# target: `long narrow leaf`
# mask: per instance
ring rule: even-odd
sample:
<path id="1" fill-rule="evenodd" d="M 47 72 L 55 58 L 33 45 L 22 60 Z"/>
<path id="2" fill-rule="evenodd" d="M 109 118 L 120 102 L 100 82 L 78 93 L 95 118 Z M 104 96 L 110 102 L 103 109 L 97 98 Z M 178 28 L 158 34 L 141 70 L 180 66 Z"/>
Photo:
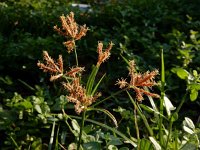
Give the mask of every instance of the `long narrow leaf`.
<path id="1" fill-rule="evenodd" d="M 159 113 L 161 112 L 157 111 L 156 111 L 150 107 L 143 104 L 140 104 L 139 106 L 146 111 L 150 113 L 154 113 L 161 116 L 162 117 L 167 120 L 169 119 L 165 116 Z"/>
<path id="2" fill-rule="evenodd" d="M 53 123 L 51 135 L 49 143 L 48 150 L 51 150 L 52 148 L 54 138 L 55 128 L 55 120 Z"/>
<path id="3" fill-rule="evenodd" d="M 120 54 L 120 55 L 122 58 L 127 64 L 128 65 L 129 65 L 129 61 L 123 56 Z"/>
<path id="4" fill-rule="evenodd" d="M 159 111 L 158 110 L 158 108 L 157 108 L 155 103 L 154 102 L 153 98 L 152 97 L 147 95 L 151 105 L 155 112 Z M 147 91 L 148 91 L 150 90 L 146 87 L 143 88 Z"/>
<path id="5" fill-rule="evenodd" d="M 114 123 L 117 128 L 118 126 L 116 118 L 108 111 L 109 110 L 98 108 L 89 108 L 86 110 L 90 111 L 93 110 L 100 111 L 104 113 L 110 117 Z"/>
<path id="6" fill-rule="evenodd" d="M 105 76 L 107 74 L 104 74 L 96 85 L 92 91 L 91 96 L 93 96 L 97 89 L 99 85 Z"/>
<path id="7" fill-rule="evenodd" d="M 94 84 L 95 78 L 97 73 L 99 69 L 99 67 L 97 66 L 95 66 L 92 71 L 88 79 L 86 86 L 86 91 L 87 95 L 91 95 L 93 86 Z"/>
<path id="8" fill-rule="evenodd" d="M 161 150 L 161 146 L 160 145 L 153 137 L 149 137 L 150 141 L 153 143 L 155 150 Z"/>
<path id="9" fill-rule="evenodd" d="M 54 150 L 58 150 L 58 146 L 59 144 L 58 140 L 59 136 L 59 131 L 60 125 L 59 125 L 57 130 L 56 141 Z"/>

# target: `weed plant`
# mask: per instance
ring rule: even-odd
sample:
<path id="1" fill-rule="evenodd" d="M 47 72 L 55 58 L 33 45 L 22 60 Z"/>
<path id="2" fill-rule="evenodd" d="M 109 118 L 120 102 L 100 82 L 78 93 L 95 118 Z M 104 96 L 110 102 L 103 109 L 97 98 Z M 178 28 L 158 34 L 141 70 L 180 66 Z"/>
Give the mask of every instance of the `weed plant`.
<path id="1" fill-rule="evenodd" d="M 145 150 L 156 149 L 179 149 L 186 150 L 199 148 L 199 140 L 200 136 L 199 121 L 195 124 L 189 117 L 194 105 L 199 103 L 198 92 L 200 88 L 199 81 L 199 32 L 190 29 L 194 27 L 198 29 L 199 24 L 188 15 L 180 19 L 177 14 L 186 10 L 189 14 L 190 8 L 184 9 L 178 6 L 186 1 L 179 3 L 168 1 L 168 3 L 155 1 L 135 1 L 132 9 L 132 1 L 125 1 L 130 5 L 119 5 L 116 0 L 104 7 L 94 7 L 94 17 L 89 13 L 84 14 L 78 19 L 83 22 L 86 17 L 89 23 L 94 25 L 89 28 L 77 24 L 73 13 L 60 16 L 60 25 L 54 26 L 54 30 L 67 39 L 63 43 L 67 50 L 62 51 L 62 44 L 58 45 L 55 41 L 59 39 L 57 35 L 53 35 L 53 40 L 48 33 L 54 32 L 41 26 L 34 25 L 40 15 L 40 5 L 35 1 L 31 4 L 39 13 L 30 13 L 35 20 L 32 25 L 26 24 L 13 24 L 9 24 L 19 29 L 7 39 L 13 40 L 12 36 L 23 37 L 20 46 L 16 40 L 4 47 L 6 41 L 3 36 L 0 36 L 1 47 L 3 51 L 1 58 L 8 56 L 20 56 L 18 61 L 11 59 L 1 59 L 1 61 L 10 62 L 0 66 L 2 70 L 5 66 L 19 67 L 22 60 L 28 56 L 30 67 L 40 51 L 36 53 L 37 45 L 51 47 L 56 44 L 53 57 L 59 53 L 58 60 L 52 59 L 51 51 L 43 51 L 44 60 L 37 63 L 39 68 L 50 74 L 50 83 L 45 84 L 44 87 L 37 86 L 33 87 L 22 80 L 18 81 L 32 92 L 34 96 L 23 96 L 18 93 L 6 93 L 6 97 L 1 96 L 2 100 L 0 104 L 0 132 L 1 139 L 0 144 L 1 149 L 98 149 L 117 149 L 121 150 L 132 149 Z M 18 89 L 12 89 L 13 81 L 9 76 L 0 77 L 0 83 L 4 85 L 0 92 L 4 94 L 4 90 L 19 91 L 22 87 L 17 85 Z M 42 9 L 43 18 L 45 27 L 49 27 L 48 18 L 55 20 L 46 9 Z M 2 15 L 7 16 L 6 11 L 10 10 L 1 2 Z M 36 80 L 34 75 L 40 71 L 31 76 L 26 72 L 22 73 L 27 79 Z M 177 13 L 170 13 L 169 6 L 177 7 Z M 25 36 L 19 30 L 26 27 L 29 28 Z M 154 63 L 158 69 L 145 70 Z M 124 65 L 116 65 L 116 59 L 122 60 Z M 30 55 L 30 50 L 25 53 L 21 53 L 24 47 L 33 51 Z M 35 29 L 40 37 L 33 39 Z M 92 47 L 97 43 L 97 56 Z M 159 42 L 154 42 L 159 38 L 164 41 L 163 45 Z M 105 74 L 104 70 L 107 64 L 110 69 Z M 26 22 L 28 13 L 30 10 L 24 12 Z M 96 58 L 97 62 L 93 66 L 89 66 Z M 47 1 L 42 1 L 46 6 L 51 7 Z M 104 28 L 108 22 L 111 24 L 108 29 Z M 9 0 L 13 3 L 23 5 L 23 1 L 19 3 Z M 48 34 L 47 40 L 42 38 Z M 3 30 L 2 35 L 7 31 L 12 30 Z M 186 33 L 189 29 L 189 39 Z M 6 23 L 6 16 L 2 18 Z M 82 48 L 84 43 L 87 49 Z M 5 29 L 7 25 L 1 24 Z M 187 109 L 182 109 L 185 104 Z M 61 8 L 59 11 L 66 12 Z M 18 66 L 12 65 L 17 62 Z M 199 116 L 198 113 L 192 116 Z M 124 3 L 119 0 L 119 4 Z M 113 42 L 109 42 L 111 38 Z"/>
<path id="2" fill-rule="evenodd" d="M 54 29 L 61 35 L 66 37 L 67 41 L 63 43 L 66 46 L 68 53 L 74 52 L 75 60 L 74 66 L 72 66 L 68 72 L 64 70 L 62 55 L 59 55 L 57 62 L 50 57 L 47 51 L 43 51 L 44 63 L 39 61 L 37 65 L 45 72 L 49 72 L 51 74 L 50 81 L 60 80 L 62 88 L 66 90 L 66 94 L 65 99 L 66 103 L 74 103 L 74 108 L 77 115 L 70 115 L 63 105 L 62 113 L 54 114 L 53 116 L 58 119 L 53 121 L 51 138 L 48 146 L 50 150 L 53 146 L 57 149 L 65 147 L 59 142 L 59 127 L 57 130 L 57 136 L 55 133 L 55 128 L 59 121 L 64 121 L 70 130 L 74 135 L 75 139 L 72 143 L 68 145 L 68 149 L 139 149 L 154 149 L 158 150 L 165 149 L 184 149 L 189 146 L 195 149 L 199 149 L 199 130 L 194 124 L 190 118 L 186 117 L 183 123 L 183 130 L 179 130 L 174 127 L 173 124 L 178 118 L 178 113 L 186 99 L 189 90 L 191 100 L 197 99 L 194 91 L 198 92 L 198 88 L 192 86 L 194 83 L 198 87 L 199 78 L 198 73 L 194 76 L 179 68 L 172 69 L 182 78 L 188 81 L 188 88 L 179 105 L 177 108 L 173 106 L 171 102 L 165 94 L 165 72 L 163 51 L 161 51 L 161 80 L 159 85 L 160 89 L 160 95 L 150 92 L 153 86 L 158 85 L 155 81 L 155 77 L 159 74 L 159 70 L 149 71 L 142 73 L 137 73 L 136 66 L 137 66 L 134 60 L 127 60 L 125 57 L 121 56 L 128 65 L 129 75 L 129 82 L 123 78 L 117 80 L 116 83 L 122 89 L 111 96 L 119 96 L 123 92 L 127 93 L 127 98 L 132 102 L 132 113 L 129 114 L 133 117 L 133 127 L 126 126 L 129 131 L 130 132 L 124 133 L 119 130 L 120 124 L 115 117 L 109 110 L 97 106 L 103 102 L 108 100 L 112 97 L 110 96 L 101 100 L 101 96 L 104 91 L 97 92 L 99 86 L 106 75 L 105 73 L 97 82 L 97 75 L 101 65 L 103 63 L 110 57 L 113 44 L 111 41 L 105 50 L 102 42 L 98 42 L 97 50 L 98 56 L 98 61 L 92 68 L 92 70 L 89 76 L 84 78 L 86 81 L 82 80 L 82 74 L 85 70 L 84 67 L 80 67 L 78 59 L 76 40 L 79 40 L 86 35 L 89 29 L 85 25 L 81 26 L 76 23 L 73 11 L 68 16 L 60 16 L 62 27 L 54 26 Z M 114 126 L 108 125 L 95 120 L 96 116 L 91 118 L 87 113 L 92 111 L 102 112 L 110 118 Z M 87 134 L 85 127 L 85 122 L 89 122 L 94 125 L 93 134 Z M 145 94 L 150 102 L 150 106 L 142 104 L 143 99 Z M 109 130 L 108 135 L 104 135 L 103 128 Z M 120 108 L 122 114 L 125 109 L 118 106 L 118 112 Z M 101 128 L 98 130 L 95 129 L 97 125 Z M 105 137 L 105 143 L 100 139 Z M 149 113 L 154 114 L 148 117 Z M 82 114 L 82 118 L 78 116 Z"/>

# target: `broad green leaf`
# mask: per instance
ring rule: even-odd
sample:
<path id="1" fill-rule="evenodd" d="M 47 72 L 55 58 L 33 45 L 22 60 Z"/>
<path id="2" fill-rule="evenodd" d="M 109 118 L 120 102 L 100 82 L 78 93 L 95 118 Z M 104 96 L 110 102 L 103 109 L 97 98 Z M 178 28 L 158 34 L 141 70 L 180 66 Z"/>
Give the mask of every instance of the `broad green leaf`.
<path id="1" fill-rule="evenodd" d="M 31 148 L 31 149 L 38 150 L 42 150 L 42 141 L 39 137 L 39 139 L 37 139 L 32 143 Z"/>
<path id="2" fill-rule="evenodd" d="M 198 95 L 198 91 L 193 89 L 192 88 L 190 95 L 190 99 L 191 101 L 195 101 L 197 99 Z"/>
<path id="3" fill-rule="evenodd" d="M 102 149 L 100 143 L 96 142 L 87 142 L 89 143 L 84 143 L 83 146 L 84 150 L 101 150 Z"/>
<path id="4" fill-rule="evenodd" d="M 195 89 L 196 90 L 200 90 L 200 84 L 198 83 L 191 83 L 193 84 L 189 84 L 188 86 L 190 90 Z"/>
<path id="5" fill-rule="evenodd" d="M 172 119 L 173 122 L 177 120 L 178 118 L 178 113 L 175 112 L 174 114 L 173 112 Z"/>
<path id="6" fill-rule="evenodd" d="M 16 103 L 15 105 L 14 103 L 14 106 L 20 109 L 29 109 L 33 108 L 33 107 L 32 103 L 26 100 L 26 101 Z"/>
<path id="7" fill-rule="evenodd" d="M 189 74 L 185 69 L 181 68 L 173 68 L 170 70 L 174 73 L 176 73 L 179 78 L 183 79 L 187 79 L 189 75 Z"/>
<path id="8" fill-rule="evenodd" d="M 198 77 L 198 72 L 195 70 L 193 70 L 193 73 L 194 77 Z"/>
<path id="9" fill-rule="evenodd" d="M 122 145 L 123 144 L 121 140 L 118 138 L 111 135 L 110 138 L 110 142 L 109 140 L 108 145 Z"/>

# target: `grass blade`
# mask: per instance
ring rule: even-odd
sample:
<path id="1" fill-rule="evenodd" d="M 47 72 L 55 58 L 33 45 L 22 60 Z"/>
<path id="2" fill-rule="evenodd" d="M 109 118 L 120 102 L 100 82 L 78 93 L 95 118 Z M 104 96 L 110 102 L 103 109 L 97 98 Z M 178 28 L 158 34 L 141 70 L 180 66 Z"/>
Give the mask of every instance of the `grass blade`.
<path id="1" fill-rule="evenodd" d="M 105 76 L 107 74 L 104 74 L 96 85 L 92 91 L 91 96 L 93 96 L 97 89 L 99 85 Z"/>
<path id="2" fill-rule="evenodd" d="M 97 66 L 95 66 L 92 71 L 88 79 L 86 86 L 86 93 L 87 95 L 91 95 L 92 94 L 92 90 L 94 83 L 96 75 L 99 69 L 99 67 Z"/>
<path id="3" fill-rule="evenodd" d="M 53 143 L 54 139 L 55 127 L 55 120 L 53 123 L 51 135 L 49 143 L 48 150 L 51 150 L 52 148 Z"/>
<path id="4" fill-rule="evenodd" d="M 117 128 L 118 126 L 118 124 L 116 119 L 108 110 L 99 108 L 89 108 L 86 110 L 90 111 L 93 110 L 100 111 L 104 113 L 110 117 L 114 123 Z"/>

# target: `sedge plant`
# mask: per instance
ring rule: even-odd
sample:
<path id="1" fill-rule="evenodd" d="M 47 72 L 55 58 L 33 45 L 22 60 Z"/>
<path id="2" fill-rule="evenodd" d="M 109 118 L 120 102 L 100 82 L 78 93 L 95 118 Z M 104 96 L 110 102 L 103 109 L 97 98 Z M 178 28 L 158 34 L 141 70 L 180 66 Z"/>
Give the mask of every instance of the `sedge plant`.
<path id="1" fill-rule="evenodd" d="M 100 111 L 104 113 L 110 117 L 113 121 L 116 127 L 117 126 L 117 122 L 114 116 L 107 110 L 100 108 L 95 108 L 94 106 L 90 107 L 101 95 L 101 92 L 96 92 L 99 85 L 105 76 L 104 74 L 101 79 L 95 84 L 96 76 L 101 65 L 103 63 L 110 57 L 110 52 L 114 44 L 111 42 L 109 43 L 107 48 L 105 50 L 104 47 L 103 42 L 98 42 L 97 49 L 98 56 L 98 60 L 96 64 L 93 68 L 91 73 L 88 78 L 86 86 L 82 85 L 81 77 L 83 72 L 85 71 L 85 67 L 80 67 L 78 61 L 78 57 L 76 47 L 76 41 L 81 39 L 86 34 L 89 29 L 85 25 L 81 26 L 77 24 L 74 18 L 74 14 L 72 11 L 69 15 L 65 16 L 64 15 L 60 16 L 61 24 L 62 22 L 62 26 L 60 29 L 57 25 L 53 27 L 59 34 L 65 36 L 67 39 L 67 41 L 63 43 L 66 46 L 68 53 L 74 52 L 76 61 L 74 67 L 71 67 L 69 71 L 65 71 L 62 56 L 61 54 L 56 62 L 54 59 L 53 60 L 46 50 L 43 53 L 44 62 L 38 61 L 37 66 L 45 72 L 51 73 L 50 81 L 54 81 L 59 80 L 64 88 L 67 92 L 66 98 L 69 102 L 74 103 L 74 109 L 78 116 L 70 116 L 66 113 L 64 109 L 62 109 L 64 115 L 72 121 L 74 120 L 71 118 L 81 119 L 80 131 L 79 132 L 79 136 L 76 145 L 76 149 L 81 149 L 82 138 L 83 132 L 84 124 L 86 120 L 95 124 L 99 125 L 112 131 L 126 140 L 133 145 L 136 146 L 134 142 L 123 134 L 113 128 L 98 122 L 86 118 L 86 113 L 93 110 L 96 111 Z M 66 122 L 69 127 L 71 126 Z M 79 115 L 83 116 L 80 118 Z M 55 123 L 53 127 L 55 128 Z"/>
<path id="2" fill-rule="evenodd" d="M 103 42 L 98 42 L 97 47 L 98 59 L 96 65 L 93 66 L 92 70 L 87 79 L 86 85 L 83 86 L 82 75 L 85 70 L 85 68 L 79 65 L 76 41 L 80 40 L 85 36 L 89 29 L 86 25 L 80 26 L 75 20 L 73 11 L 70 14 L 66 16 L 60 16 L 62 27 L 54 26 L 54 30 L 58 32 L 61 35 L 66 37 L 67 41 L 63 43 L 66 48 L 68 53 L 74 53 L 75 59 L 74 66 L 70 66 L 70 69 L 66 71 L 63 61 L 62 55 L 60 55 L 57 61 L 51 58 L 46 50 L 43 53 L 44 62 L 38 61 L 37 66 L 44 71 L 51 74 L 50 81 L 58 81 L 62 84 L 62 88 L 66 90 L 66 100 L 74 104 L 74 109 L 77 115 L 71 115 L 62 107 L 62 111 L 65 121 L 71 132 L 74 132 L 68 121 L 70 120 L 74 128 L 77 128 L 78 132 L 76 144 L 74 142 L 73 148 L 78 150 L 83 149 L 83 138 L 86 134 L 84 131 L 85 122 L 88 122 L 106 129 L 109 130 L 138 150 L 149 150 L 154 149 L 158 150 L 165 149 L 179 149 L 185 145 L 183 144 L 191 141 L 183 139 L 179 139 L 177 130 L 173 130 L 173 122 L 177 119 L 177 115 L 187 97 L 187 93 L 183 98 L 177 110 L 172 104 L 165 94 L 165 72 L 163 51 L 161 51 L 161 82 L 160 87 L 161 95 L 157 94 L 150 91 L 153 86 L 160 85 L 154 80 L 159 73 L 157 69 L 143 73 L 138 73 L 136 69 L 136 64 L 134 60 L 128 60 L 122 56 L 126 63 L 127 62 L 130 82 L 123 78 L 119 79 L 116 83 L 121 90 L 103 99 L 100 99 L 102 93 L 97 91 L 100 84 L 103 81 L 105 74 L 97 81 L 97 75 L 100 68 L 101 64 L 108 60 L 111 54 L 111 50 L 114 44 L 111 41 L 105 49 Z M 134 118 L 134 122 L 136 133 L 136 135 L 130 135 L 130 137 L 116 129 L 118 126 L 118 122 L 112 113 L 105 109 L 96 107 L 100 104 L 110 99 L 114 96 L 118 95 L 123 92 L 126 92 L 128 98 L 133 105 Z M 94 111 L 102 112 L 108 116 L 114 123 L 115 127 L 111 127 L 107 125 L 89 118 L 87 118 L 87 112 Z M 195 126 L 189 118 L 186 118 L 184 122 L 184 128 L 186 132 L 192 135 L 195 134 L 195 139 L 199 144 L 199 142 Z M 138 123 L 138 117 L 141 119 L 147 132 L 145 135 L 141 134 L 141 129 Z M 49 144 L 49 149 L 52 149 L 53 138 L 52 138 L 55 132 L 55 121 L 53 121 L 52 134 Z M 142 102 L 145 98 L 145 94 L 150 102 L 151 106 L 143 105 Z M 144 112 L 149 112 L 154 114 L 154 117 L 149 120 Z M 58 145 L 64 149 L 64 147 L 58 142 L 58 138 L 56 138 L 56 147 L 58 150 Z M 154 99 L 158 100 L 160 105 L 158 106 Z M 76 120 L 80 120 L 80 126 Z M 175 113 L 170 112 L 176 109 Z M 176 133 L 172 136 L 172 132 Z M 164 114 L 167 113 L 167 116 Z M 59 114 L 57 114 L 58 118 Z"/>

